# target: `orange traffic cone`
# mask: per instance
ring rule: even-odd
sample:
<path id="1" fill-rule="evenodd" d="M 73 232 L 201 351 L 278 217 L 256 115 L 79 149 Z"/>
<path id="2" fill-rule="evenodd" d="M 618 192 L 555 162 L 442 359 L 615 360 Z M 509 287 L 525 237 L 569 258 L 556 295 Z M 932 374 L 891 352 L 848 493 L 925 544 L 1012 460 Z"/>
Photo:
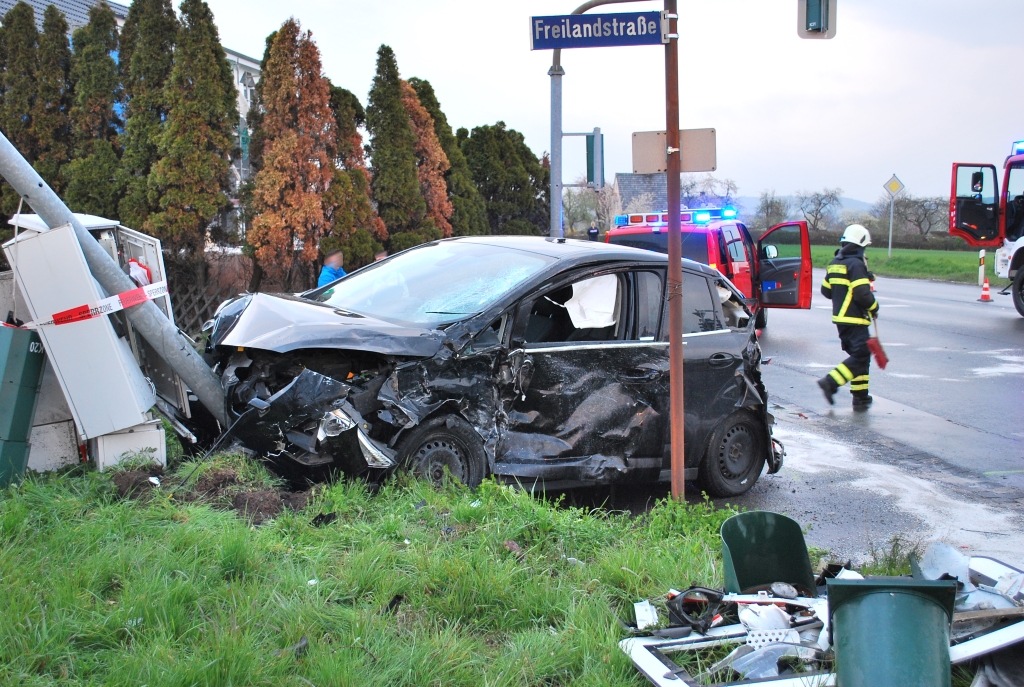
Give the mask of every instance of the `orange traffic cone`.
<path id="1" fill-rule="evenodd" d="M 978 300 L 978 302 L 988 303 L 993 301 L 990 294 L 990 289 L 989 280 L 986 278 L 983 283 L 981 296 Z"/>

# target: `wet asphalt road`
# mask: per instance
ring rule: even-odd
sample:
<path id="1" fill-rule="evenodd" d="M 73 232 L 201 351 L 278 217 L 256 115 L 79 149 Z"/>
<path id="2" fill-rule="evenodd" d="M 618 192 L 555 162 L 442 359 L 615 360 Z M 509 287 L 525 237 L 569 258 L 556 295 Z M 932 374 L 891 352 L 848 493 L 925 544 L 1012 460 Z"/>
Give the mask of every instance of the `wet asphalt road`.
<path id="1" fill-rule="evenodd" d="M 853 413 L 846 389 L 837 394 L 835 407 L 829 407 L 814 381 L 843 359 L 827 302 L 816 293 L 811 311 L 772 310 L 761 341 L 765 357 L 764 376 L 777 422 L 776 435 L 787 445 L 786 465 L 778 475 L 764 475 L 750 492 L 730 502 L 747 508 L 771 510 L 789 515 L 806 527 L 808 544 L 830 551 L 833 559 L 865 560 L 873 549 L 885 548 L 897 534 L 911 545 L 943 540 L 970 553 L 990 555 L 1024 569 L 1024 319 L 1017 315 L 1009 296 L 993 294 L 994 303 L 978 303 L 979 287 L 879 278 L 876 293 L 881 307 L 881 337 L 891 361 L 885 371 L 871 367 L 871 392 L 876 401 L 868 413 Z M 621 489 L 600 495 L 608 506 L 638 510 L 666 491 Z M 815 271 L 815 287 L 822 273 Z"/>

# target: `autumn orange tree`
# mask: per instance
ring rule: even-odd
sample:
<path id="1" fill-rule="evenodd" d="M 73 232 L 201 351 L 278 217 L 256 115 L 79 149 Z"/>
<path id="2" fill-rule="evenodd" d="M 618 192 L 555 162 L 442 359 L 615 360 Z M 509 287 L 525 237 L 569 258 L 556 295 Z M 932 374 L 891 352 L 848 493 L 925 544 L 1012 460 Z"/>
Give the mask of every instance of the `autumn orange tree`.
<path id="1" fill-rule="evenodd" d="M 421 104 L 432 117 L 437 138 L 450 164 L 450 168 L 445 174 L 449 199 L 453 208 L 451 219 L 452 233 L 457 236 L 486 234 L 489 230 L 486 205 L 474 181 L 465 156 L 429 81 L 413 77 L 408 82 L 415 90 Z"/>
<path id="2" fill-rule="evenodd" d="M 445 176 L 450 167 L 448 158 L 441 146 L 435 131 L 433 118 L 421 103 L 415 90 L 409 82 L 402 80 L 400 83 L 402 104 L 409 116 L 411 128 L 415 138 L 414 151 L 416 158 L 417 176 L 422 194 L 427 208 L 427 218 L 444 238 L 452 235 L 451 219 L 453 210 L 448 194 Z"/>
<path id="3" fill-rule="evenodd" d="M 288 291 L 296 280 L 309 282 L 321 241 L 329 232 L 338 201 L 330 191 L 335 175 L 338 152 L 337 125 L 330 103 L 330 85 L 322 73 L 320 54 L 309 31 L 303 33 L 295 19 L 288 19 L 274 35 L 265 62 L 260 87 L 261 166 L 253 177 L 251 196 L 253 220 L 246 237 L 262 272 Z"/>

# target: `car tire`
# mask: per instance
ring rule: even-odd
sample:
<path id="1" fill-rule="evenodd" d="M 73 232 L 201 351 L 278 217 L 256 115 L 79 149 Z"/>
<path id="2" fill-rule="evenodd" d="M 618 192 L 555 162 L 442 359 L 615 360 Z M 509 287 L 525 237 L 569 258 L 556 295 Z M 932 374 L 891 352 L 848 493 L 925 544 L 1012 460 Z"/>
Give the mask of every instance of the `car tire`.
<path id="1" fill-rule="evenodd" d="M 751 411 L 741 410 L 729 416 L 712 434 L 700 471 L 701 481 L 707 492 L 713 497 L 730 497 L 742 494 L 749 490 L 757 480 L 765 464 L 766 449 L 764 425 Z"/>
<path id="2" fill-rule="evenodd" d="M 755 329 L 765 329 L 767 326 L 767 311 L 765 307 L 760 307 L 757 312 L 755 316 Z"/>
<path id="3" fill-rule="evenodd" d="M 451 477 L 471 487 L 479 486 L 486 474 L 487 462 L 481 438 L 468 422 L 456 416 L 450 415 L 432 419 L 411 430 L 398 444 L 399 463 L 418 478 L 428 480 L 438 486 L 444 482 L 446 472 L 450 473 Z"/>
<path id="4" fill-rule="evenodd" d="M 1013 282 L 1012 289 L 1012 296 L 1014 305 L 1019 315 L 1024 317 L 1024 264 L 1018 266 Z"/>

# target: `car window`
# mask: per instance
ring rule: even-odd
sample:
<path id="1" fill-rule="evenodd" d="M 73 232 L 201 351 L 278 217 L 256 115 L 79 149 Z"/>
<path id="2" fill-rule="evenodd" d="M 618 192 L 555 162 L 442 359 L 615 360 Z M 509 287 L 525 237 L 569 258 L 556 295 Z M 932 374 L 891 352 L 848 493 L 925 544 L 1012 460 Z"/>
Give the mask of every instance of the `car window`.
<path id="1" fill-rule="evenodd" d="M 683 335 L 716 331 L 727 328 L 721 318 L 721 311 L 716 305 L 717 291 L 713 292 L 714 286 L 705 275 L 683 271 Z M 661 341 L 668 341 L 668 318 L 666 315 L 662 329 Z"/>
<path id="2" fill-rule="evenodd" d="M 632 234 L 611 235 L 610 244 L 621 245 L 655 251 L 661 253 L 668 253 L 667 231 Z M 688 231 L 684 229 L 681 234 L 682 257 L 704 264 L 709 264 L 706 231 Z"/>
<path id="3" fill-rule="evenodd" d="M 462 241 L 444 241 L 421 246 L 366 267 L 344 278 L 311 297 L 341 310 L 392 321 L 434 327 L 464 319 L 485 310 L 500 299 L 547 268 L 556 258 L 513 248 Z"/>
<path id="4" fill-rule="evenodd" d="M 723 231 L 727 242 L 727 247 L 729 254 L 733 261 L 738 262 L 748 262 L 748 260 L 742 240 L 735 228 L 728 227 Z"/>
<path id="5" fill-rule="evenodd" d="M 712 285 L 713 293 L 720 302 L 724 319 L 724 326 L 733 329 L 741 329 L 746 328 L 752 314 L 741 295 L 723 279 L 716 279 Z"/>
<path id="6" fill-rule="evenodd" d="M 663 309 L 663 282 L 661 274 L 653 271 L 637 271 L 634 277 L 636 310 L 635 338 L 642 341 L 650 341 L 656 338 Z"/>
<path id="7" fill-rule="evenodd" d="M 623 328 L 622 316 L 625 284 L 625 274 L 606 274 L 579 279 L 541 294 L 532 301 L 523 332 L 523 338 L 526 344 L 607 341 L 620 339 Z"/>

